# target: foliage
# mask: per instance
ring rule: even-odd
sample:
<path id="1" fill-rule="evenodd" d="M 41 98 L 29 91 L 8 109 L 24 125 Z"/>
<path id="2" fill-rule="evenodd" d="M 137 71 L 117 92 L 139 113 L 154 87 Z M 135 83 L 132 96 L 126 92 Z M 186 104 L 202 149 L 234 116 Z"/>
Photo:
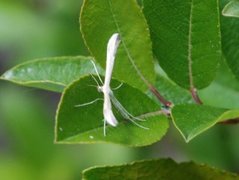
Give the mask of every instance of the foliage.
<path id="1" fill-rule="evenodd" d="M 84 77 L 79 80 L 74 82 L 64 91 L 57 113 L 56 136 L 56 142 L 79 143 L 112 142 L 132 146 L 139 146 L 148 145 L 161 139 L 162 136 L 166 133 L 168 126 L 168 120 L 158 109 L 158 105 L 144 94 L 138 90 L 126 84 L 123 84 L 120 89 L 114 91 L 114 94 L 124 107 L 127 107 L 127 110 L 135 116 L 140 117 L 144 117 L 145 122 L 140 122 L 141 125 L 150 129 L 143 129 L 128 121 L 123 119 L 118 112 L 116 117 L 120 122 L 116 128 L 112 127 L 106 127 L 107 136 L 103 136 L 103 119 L 102 110 L 103 102 L 100 101 L 87 107 L 74 107 L 78 104 L 82 104 L 85 102 L 90 102 L 95 99 L 103 98 L 101 93 L 97 92 L 96 88 L 88 85 L 94 84 L 92 77 Z M 112 81 L 112 87 L 116 86 L 120 83 L 117 81 Z M 83 96 L 78 92 L 88 92 Z M 81 121 L 79 121 L 79 117 L 81 117 Z"/>
<path id="2" fill-rule="evenodd" d="M 204 165 L 198 165 L 192 162 L 188 162 L 179 164 L 170 159 L 163 159 L 159 160 L 151 160 L 136 162 L 119 166 L 103 167 L 95 167 L 87 169 L 83 173 L 83 179 L 86 180 L 97 179 L 102 180 L 106 180 L 114 178 L 115 179 L 192 179 L 199 180 L 203 179 L 208 180 L 215 180 L 220 179 L 229 180 L 238 179 L 239 177 L 234 174 L 221 171 L 217 169 L 211 168 Z"/>
<path id="3" fill-rule="evenodd" d="M 214 78 L 218 62 L 221 56 L 221 46 L 220 31 L 217 0 L 207 1 L 208 0 L 195 1 L 181 0 L 183 1 L 159 0 L 158 1 L 152 0 L 144 1 L 144 12 L 149 24 L 153 45 L 153 50 L 161 66 L 166 72 L 169 77 L 181 86 L 187 89 L 193 88 L 195 87 L 199 89 L 203 88 L 209 85 Z M 205 34 L 204 29 L 206 27 L 207 34 Z M 211 19 L 207 19 L 209 15 Z"/>
<path id="4" fill-rule="evenodd" d="M 238 34 L 239 28 L 239 19 L 234 17 L 226 17 L 222 16 L 221 18 L 222 34 L 222 46 L 223 52 L 226 58 L 228 64 L 231 70 L 238 79 L 239 79 L 239 64 L 238 60 L 239 56 L 239 52 L 238 52 L 236 47 L 238 47 L 239 43 L 239 38 Z M 221 10 L 228 1 L 226 0 L 222 0 L 221 6 Z M 233 1 L 232 1 L 228 4 L 232 4 L 233 7 Z M 229 12 L 231 11 L 229 10 L 228 10 Z M 228 5 L 225 8 L 227 7 Z"/>
<path id="5" fill-rule="evenodd" d="M 145 146 L 157 142 L 166 134 L 169 125 L 168 121 L 172 120 L 174 125 L 183 136 L 187 143 L 191 140 L 208 129 L 219 123 L 229 120 L 238 121 L 239 113 L 239 105 L 236 101 L 233 105 L 229 102 L 224 104 L 217 103 L 226 100 L 228 95 L 233 99 L 238 98 L 236 94 L 239 89 L 238 81 L 234 79 L 233 85 L 222 80 L 225 71 L 232 77 L 232 72 L 238 79 L 239 75 L 239 66 L 238 35 L 239 19 L 220 16 L 222 8 L 226 5 L 226 0 L 219 5 L 218 0 L 209 1 L 205 0 L 201 1 L 185 0 L 179 1 L 147 0 L 142 3 L 143 7 L 139 6 L 135 0 L 122 1 L 102 0 L 98 1 L 90 0 L 85 0 L 82 6 L 80 18 L 81 32 L 86 45 L 91 53 L 90 57 L 79 56 L 47 58 L 30 61 L 14 67 L 3 74 L 1 79 L 22 85 L 44 89 L 61 93 L 61 99 L 58 106 L 56 115 L 55 138 L 56 143 L 97 143 L 101 142 L 121 144 L 128 146 Z M 103 136 L 103 128 L 102 101 L 83 107 L 76 107 L 76 105 L 86 103 L 103 97 L 98 91 L 94 80 L 97 76 L 88 76 L 96 73 L 90 60 L 95 60 L 101 75 L 105 66 L 106 52 L 106 44 L 111 35 L 116 32 L 120 33 L 121 43 L 117 53 L 111 86 L 115 87 L 123 82 L 122 87 L 114 91 L 115 96 L 130 113 L 145 120 L 139 124 L 150 129 L 143 129 L 131 122 L 127 122 L 114 108 L 116 116 L 120 123 L 117 127 L 106 127 L 107 135 Z M 231 1 L 223 10 L 224 15 L 232 14 L 236 17 L 235 8 L 239 1 Z M 221 89 L 220 99 L 211 99 L 212 94 Z M 228 67 L 222 60 L 224 54 Z M 157 69 L 158 62 L 163 71 Z M 231 92 L 237 91 L 234 96 Z M 193 166 L 189 162 L 188 166 Z"/>

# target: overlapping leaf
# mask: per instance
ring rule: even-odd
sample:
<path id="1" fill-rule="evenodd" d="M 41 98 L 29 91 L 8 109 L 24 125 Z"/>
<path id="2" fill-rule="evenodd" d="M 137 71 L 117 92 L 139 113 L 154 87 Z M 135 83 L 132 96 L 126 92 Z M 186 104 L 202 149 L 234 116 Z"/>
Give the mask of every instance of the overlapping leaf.
<path id="1" fill-rule="evenodd" d="M 191 105 L 187 104 L 189 105 L 179 105 L 175 106 L 172 110 L 172 115 L 174 123 L 177 128 L 180 132 L 184 138 L 186 142 L 188 142 L 198 135 L 200 134 L 214 125 L 218 122 L 229 119 L 231 119 L 239 117 L 239 109 L 235 110 L 230 110 L 208 106 L 202 105 Z"/>
<path id="2" fill-rule="evenodd" d="M 239 18 L 226 17 L 222 16 L 221 17 L 221 22 L 222 42 L 222 49 L 228 64 L 232 71 L 239 80 L 239 78 L 239 34 Z M 230 1 L 228 0 L 221 0 L 221 9 Z"/>
<path id="3" fill-rule="evenodd" d="M 136 121 L 141 125 L 150 129 L 148 130 L 144 129 L 137 126 L 128 120 L 123 120 L 119 112 L 115 108 L 114 110 L 116 117 L 120 124 L 116 127 L 107 126 L 106 131 L 106 137 L 103 133 L 103 101 L 98 101 L 95 103 L 81 107 L 75 107 L 76 105 L 90 102 L 98 98 L 102 98 L 102 94 L 98 92 L 96 87 L 92 87 L 95 83 L 91 77 L 85 77 L 73 83 L 64 91 L 58 108 L 56 130 L 56 142 L 61 143 L 92 143 L 107 142 L 119 144 L 123 144 L 129 146 L 143 146 L 148 145 L 160 140 L 167 130 L 168 126 L 168 119 L 159 111 L 160 107 L 140 91 L 125 84 L 119 89 L 114 91 L 115 96 L 128 111 L 135 116 L 139 116 L 147 121 Z M 121 83 L 117 81 L 112 81 L 112 87 L 115 87 Z"/>
<path id="4" fill-rule="evenodd" d="M 208 87 L 204 89 L 199 91 L 199 95 L 204 104 L 216 107 L 231 109 L 238 109 L 239 107 L 239 94 L 238 96 L 239 88 L 239 82 L 232 73 L 231 71 L 224 60 L 223 59 L 220 63 L 220 67 L 217 75 L 214 81 Z"/>
<path id="5" fill-rule="evenodd" d="M 159 160 L 152 160 L 140 161 L 129 164 L 114 166 L 95 167 L 87 169 L 83 172 L 83 179 L 86 180 L 101 179 L 99 180 L 120 179 L 186 179 L 203 180 L 201 179 L 208 180 L 216 180 L 220 179 L 227 180 L 232 180 L 239 179 L 238 175 L 228 172 L 223 171 L 210 167 L 203 165 L 196 164 L 192 162 L 185 162 L 179 164 L 170 159 L 163 159 Z"/>
<path id="6" fill-rule="evenodd" d="M 144 0 L 144 12 L 150 28 L 151 34 L 151 38 L 153 42 L 153 50 L 161 66 L 172 80 L 181 86 L 187 89 L 194 87 L 200 89 L 209 85 L 214 78 L 218 62 L 221 57 L 221 46 L 218 5 L 218 0 L 182 0 L 178 1 L 174 0 Z"/>
<path id="7" fill-rule="evenodd" d="M 166 78 L 162 76 L 158 75 L 156 81 L 155 86 L 161 94 L 164 97 L 175 105 L 180 104 L 190 104 L 194 103 L 190 94 L 188 91 L 180 87 L 173 82 Z"/>
<path id="8" fill-rule="evenodd" d="M 77 57 L 61 57 L 47 58 L 39 59 L 23 63 L 14 67 L 3 74 L 1 78 L 5 80 L 13 82 L 21 85 L 49 90 L 57 92 L 62 92 L 65 87 L 75 80 L 83 76 L 90 74 L 95 74 L 95 71 L 91 62 L 89 61 L 93 59 L 92 57 L 75 56 Z M 190 94 L 183 89 L 174 84 L 167 79 L 161 76 L 157 76 L 157 79 L 155 85 L 158 89 L 166 98 L 170 100 L 175 104 L 193 103 L 191 99 Z M 98 65 L 97 68 L 103 75 L 103 70 Z"/>
<path id="9" fill-rule="evenodd" d="M 68 84 L 82 76 L 86 75 L 90 73 L 95 74 L 95 71 L 91 62 L 89 61 L 94 58 L 88 57 L 79 56 L 77 57 L 60 57 L 40 59 L 28 62 L 18 65 L 4 73 L 1 78 L 18 84 L 27 86 L 40 88 L 44 89 L 58 92 L 62 92 L 63 90 Z"/>
<path id="10" fill-rule="evenodd" d="M 140 89 L 145 90 L 146 88 L 144 81 L 154 82 L 155 76 L 153 65 L 153 59 L 151 43 L 147 24 L 142 13 L 135 0 L 119 0 L 115 1 L 111 0 L 102 0 L 98 1 L 92 0 L 85 0 L 81 12 L 80 22 L 81 24 L 81 30 L 87 46 L 95 59 L 100 63 L 102 67 L 105 67 L 106 51 L 107 42 L 113 33 L 119 33 L 121 37 L 121 44 L 117 53 L 117 57 L 115 62 L 114 75 L 117 79 L 120 79 Z"/>

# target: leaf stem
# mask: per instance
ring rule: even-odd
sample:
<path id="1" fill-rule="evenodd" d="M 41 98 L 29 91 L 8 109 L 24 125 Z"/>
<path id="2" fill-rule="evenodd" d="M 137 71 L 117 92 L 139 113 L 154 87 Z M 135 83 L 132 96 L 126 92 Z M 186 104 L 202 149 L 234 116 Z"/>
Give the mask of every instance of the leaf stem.
<path id="1" fill-rule="evenodd" d="M 173 106 L 173 103 L 165 99 L 159 92 L 152 84 L 148 84 L 148 86 L 150 90 L 157 98 L 164 106 L 169 108 Z"/>
<path id="2" fill-rule="evenodd" d="M 203 104 L 203 103 L 199 97 L 197 91 L 197 89 L 193 87 L 190 89 L 190 90 L 192 97 L 197 104 Z"/>

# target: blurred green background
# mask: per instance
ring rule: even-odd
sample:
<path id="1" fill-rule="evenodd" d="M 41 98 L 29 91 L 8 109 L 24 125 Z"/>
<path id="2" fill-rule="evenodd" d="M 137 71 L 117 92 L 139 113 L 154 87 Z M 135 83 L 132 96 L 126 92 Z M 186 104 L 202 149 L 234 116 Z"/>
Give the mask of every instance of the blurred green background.
<path id="1" fill-rule="evenodd" d="M 21 87 L 4 81 L 0 81 L 0 179 L 9 180 L 30 180 L 34 179 L 49 180 L 63 180 L 80 179 L 82 170 L 88 167 L 98 165 L 111 165 L 124 163 L 147 158 L 171 157 L 178 162 L 191 160 L 201 163 L 206 163 L 213 166 L 235 172 L 239 172 L 239 130 L 238 126 L 226 126 L 218 125 L 197 138 L 187 145 L 173 126 L 163 140 L 151 146 L 142 148 L 129 148 L 116 145 L 103 144 L 93 145 L 56 145 L 53 143 L 54 135 L 54 118 L 56 107 L 61 95 L 31 88 Z M 88 55 L 80 34 L 78 19 L 82 0 L 0 0 L 0 75 L 8 69 L 19 63 L 36 58 L 55 56 L 76 55 Z"/>

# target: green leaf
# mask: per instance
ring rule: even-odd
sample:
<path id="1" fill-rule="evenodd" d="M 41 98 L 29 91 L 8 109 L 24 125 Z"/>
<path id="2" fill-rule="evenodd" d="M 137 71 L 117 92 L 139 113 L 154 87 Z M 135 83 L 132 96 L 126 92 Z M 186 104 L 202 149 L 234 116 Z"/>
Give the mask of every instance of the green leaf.
<path id="1" fill-rule="evenodd" d="M 157 160 L 151 160 L 139 161 L 128 164 L 121 165 L 115 166 L 107 166 L 95 167 L 87 169 L 83 171 L 83 179 L 86 180 L 95 180 L 93 179 L 103 180 L 116 179 L 114 180 L 123 179 L 167 179 L 171 180 L 175 179 L 204 180 L 219 180 L 217 179 L 232 180 L 239 179 L 238 175 L 228 172 L 223 171 L 210 167 L 203 165 L 196 164 L 192 162 L 184 162 L 179 164 L 170 159 L 161 159 Z"/>
<path id="2" fill-rule="evenodd" d="M 118 111 L 114 109 L 114 113 L 120 124 L 116 127 L 107 126 L 106 131 L 106 137 L 103 133 L 103 101 L 98 101 L 90 105 L 79 107 L 74 106 L 92 101 L 98 98 L 103 98 L 103 94 L 98 92 L 96 87 L 90 86 L 95 84 L 94 80 L 90 77 L 85 77 L 73 83 L 67 88 L 65 90 L 63 94 L 58 108 L 55 131 L 56 139 L 55 137 L 57 143 L 92 143 L 107 142 L 126 145 L 129 146 L 143 146 L 148 145 L 160 140 L 167 131 L 168 125 L 168 119 L 159 111 L 160 107 L 140 91 L 126 84 L 124 84 L 118 89 L 114 91 L 115 96 L 126 109 L 129 112 L 135 116 L 145 119 L 147 121 L 138 121 L 136 122 L 150 129 L 148 130 L 144 129 L 137 126 L 128 120 L 124 120 Z M 113 79 L 111 83 L 112 87 L 116 87 L 121 83 Z"/>
<path id="3" fill-rule="evenodd" d="M 58 92 L 62 92 L 65 87 L 70 83 L 80 77 L 90 73 L 95 74 L 95 72 L 92 63 L 89 61 L 94 58 L 88 57 L 79 56 L 77 57 L 61 57 L 49 58 L 39 59 L 31 61 L 18 65 L 4 73 L 1 78 L 2 79 L 6 80 L 22 85 L 44 89 Z"/>
<path id="4" fill-rule="evenodd" d="M 234 18 L 221 16 L 221 22 L 222 42 L 222 49 L 228 64 L 230 68 L 238 80 L 239 78 L 239 48 L 238 50 L 239 42 L 239 20 L 238 18 Z M 221 10 L 229 1 L 227 0 L 222 0 L 221 3 Z"/>
<path id="5" fill-rule="evenodd" d="M 162 96 L 171 102 L 173 102 L 174 105 L 181 104 L 190 104 L 195 103 L 192 99 L 192 98 L 189 92 L 168 79 L 162 76 L 158 75 L 157 78 L 155 86 L 159 92 L 160 92 Z M 151 97 L 154 98 L 154 96 Z"/>
<path id="6" fill-rule="evenodd" d="M 182 0 L 178 1 L 174 0 L 144 0 L 144 12 L 150 28 L 151 34 L 151 38 L 153 42 L 153 50 L 161 66 L 165 71 L 169 77 L 179 85 L 186 89 L 189 89 L 193 87 L 200 89 L 209 85 L 214 78 L 219 59 L 221 58 L 221 45 L 219 21 L 218 0 Z"/>
<path id="7" fill-rule="evenodd" d="M 224 8 L 222 12 L 222 13 L 224 16 L 235 17 L 239 17 L 239 0 L 233 0 L 229 2 Z"/>
<path id="8" fill-rule="evenodd" d="M 214 81 L 207 88 L 203 89 L 198 92 L 201 99 L 205 105 L 208 105 L 216 107 L 234 109 L 239 109 L 239 98 L 238 94 L 239 90 L 239 82 L 232 73 L 224 60 L 222 61 L 221 61 L 219 70 L 217 75 Z"/>
<path id="9" fill-rule="evenodd" d="M 98 1 L 92 0 L 85 0 L 81 12 L 80 22 L 81 24 L 81 30 L 84 39 L 93 57 L 99 62 L 102 67 L 105 67 L 106 55 L 106 49 L 107 43 L 112 34 L 118 32 L 121 37 L 121 42 L 116 57 L 114 72 L 113 76 L 130 84 L 131 85 L 143 90 L 146 90 L 146 86 L 144 82 L 148 81 L 152 83 L 155 81 L 155 75 L 153 63 L 153 57 L 151 43 L 147 23 L 140 9 L 135 0 L 119 0 L 115 1 L 111 0 L 102 0 Z"/>
<path id="10" fill-rule="evenodd" d="M 239 110 L 230 110 L 203 105 L 176 105 L 172 110 L 172 115 L 174 123 L 176 127 L 182 135 L 186 142 L 188 142 L 198 135 L 205 131 L 217 123 L 217 122 L 229 119 L 231 119 L 239 117 Z"/>

